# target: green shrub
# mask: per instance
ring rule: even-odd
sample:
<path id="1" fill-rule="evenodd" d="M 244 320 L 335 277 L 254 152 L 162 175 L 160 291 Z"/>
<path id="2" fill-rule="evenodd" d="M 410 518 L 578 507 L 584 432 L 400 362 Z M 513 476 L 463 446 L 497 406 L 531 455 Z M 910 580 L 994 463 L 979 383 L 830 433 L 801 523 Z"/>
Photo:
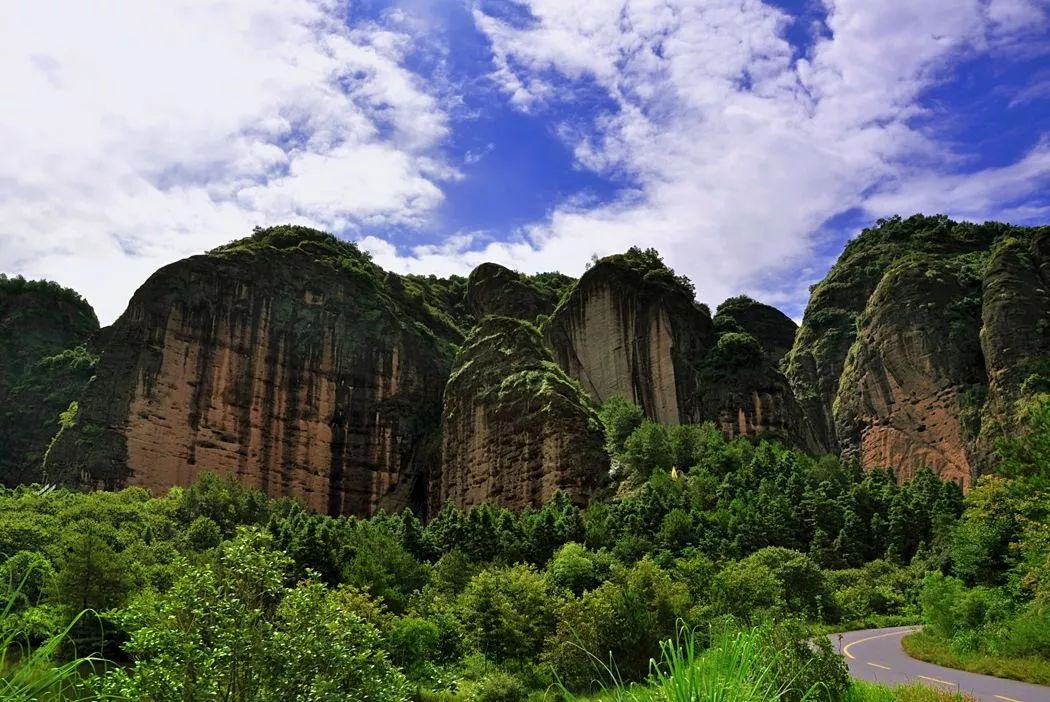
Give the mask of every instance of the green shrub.
<path id="1" fill-rule="evenodd" d="M 501 671 L 497 671 L 486 675 L 477 685 L 471 698 L 472 702 L 525 702 L 528 696 L 528 692 L 520 680 L 509 673 Z"/>

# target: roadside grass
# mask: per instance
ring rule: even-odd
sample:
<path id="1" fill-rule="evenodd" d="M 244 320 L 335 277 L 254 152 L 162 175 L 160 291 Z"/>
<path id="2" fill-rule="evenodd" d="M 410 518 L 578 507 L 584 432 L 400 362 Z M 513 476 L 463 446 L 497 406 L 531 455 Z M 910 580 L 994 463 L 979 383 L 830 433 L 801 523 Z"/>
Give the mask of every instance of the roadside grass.
<path id="1" fill-rule="evenodd" d="M 925 632 L 920 631 L 906 636 L 902 639 L 902 645 L 907 654 L 916 659 L 955 669 L 1025 682 L 1043 685 L 1050 685 L 1050 661 L 1034 657 L 1002 657 L 979 653 L 959 655 L 951 651 L 947 642 L 942 641 Z"/>
<path id="2" fill-rule="evenodd" d="M 905 626 L 917 626 L 922 624 L 921 615 L 874 615 L 867 617 L 834 624 L 818 623 L 810 626 L 813 635 L 828 635 L 870 629 L 878 629 Z"/>
<path id="3" fill-rule="evenodd" d="M 976 702 L 971 697 L 918 685 L 892 687 L 852 680 L 840 697 L 833 697 L 822 683 L 815 683 L 805 689 L 798 683 L 803 671 L 797 670 L 785 681 L 780 663 L 788 658 L 787 651 L 774 648 L 760 628 L 726 633 L 716 638 L 711 648 L 704 651 L 698 649 L 693 631 L 683 628 L 676 641 L 663 642 L 660 664 L 653 664 L 649 684 L 626 685 L 616 679 L 615 669 L 604 663 L 600 663 L 611 683 L 596 694 L 577 696 L 562 688 L 545 698 L 577 702 L 781 702 L 788 699 L 804 702 L 821 702 L 834 698 L 846 702 Z"/>
<path id="4" fill-rule="evenodd" d="M 921 685 L 911 685 L 888 687 L 872 683 L 854 680 L 842 702 L 974 702 L 974 698 L 967 695 L 945 691 Z"/>

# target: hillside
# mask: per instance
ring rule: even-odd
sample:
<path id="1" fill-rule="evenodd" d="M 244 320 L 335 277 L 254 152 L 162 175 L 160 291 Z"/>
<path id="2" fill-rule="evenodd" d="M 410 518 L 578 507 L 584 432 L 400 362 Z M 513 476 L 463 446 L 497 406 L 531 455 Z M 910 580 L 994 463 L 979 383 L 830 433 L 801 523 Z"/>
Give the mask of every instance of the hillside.
<path id="1" fill-rule="evenodd" d="M 468 277 L 401 276 L 381 270 L 355 245 L 304 227 L 274 227 L 158 270 L 136 293 L 124 314 L 86 349 L 51 357 L 87 339 L 96 329 L 93 314 L 75 294 L 22 282 L 37 298 L 6 296 L 3 339 L 10 358 L 0 388 L 12 401 L 8 415 L 29 431 L 2 431 L 7 483 L 40 480 L 44 451 L 64 415 L 45 467 L 47 480 L 113 489 L 132 484 L 160 490 L 193 482 L 203 469 L 229 474 L 273 497 L 291 496 L 329 514 L 369 515 L 380 509 L 434 513 L 447 500 L 464 507 L 485 500 L 519 508 L 543 503 L 557 486 L 582 504 L 608 484 L 608 454 L 591 438 L 594 409 L 618 395 L 640 406 L 645 416 L 666 425 L 713 422 L 725 437 L 772 438 L 815 454 L 840 453 L 867 468 L 889 468 L 905 479 L 924 467 L 967 486 L 993 465 L 995 439 L 1015 430 L 1022 400 L 1050 385 L 1049 229 L 952 222 L 944 216 L 885 219 L 853 240 L 813 292 L 800 328 L 775 308 L 742 296 L 723 301 L 713 318 L 688 281 L 667 268 L 657 252 L 635 249 L 599 260 L 577 281 L 558 274 L 526 276 L 495 264 L 482 264 Z"/>

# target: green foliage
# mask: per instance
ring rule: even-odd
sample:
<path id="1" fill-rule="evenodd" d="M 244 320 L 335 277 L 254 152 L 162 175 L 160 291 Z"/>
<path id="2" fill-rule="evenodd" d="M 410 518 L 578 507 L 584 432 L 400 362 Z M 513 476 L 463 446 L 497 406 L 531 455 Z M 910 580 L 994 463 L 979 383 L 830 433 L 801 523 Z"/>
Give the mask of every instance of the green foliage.
<path id="1" fill-rule="evenodd" d="M 725 439 L 713 424 L 666 427 L 644 420 L 637 408 L 619 399 L 605 408 L 606 439 L 628 474 L 613 493 L 582 510 L 561 493 L 541 507 L 515 512 L 487 504 L 463 511 L 448 504 L 425 525 L 410 512 L 362 520 L 318 515 L 287 499 L 271 501 L 229 479 L 206 475 L 196 484 L 155 499 L 142 489 L 90 493 L 22 488 L 0 492 L 0 550 L 11 555 L 3 565 L 3 577 L 23 582 L 22 593 L 9 601 L 9 623 L 33 644 L 48 641 L 86 605 L 101 612 L 70 630 L 77 641 L 131 664 L 88 679 L 95 690 L 136 699 L 399 699 L 408 694 L 409 679 L 422 700 L 536 692 L 557 679 L 573 690 L 594 688 L 612 672 L 624 683 L 643 681 L 651 672 L 650 659 L 667 661 L 683 623 L 703 634 L 695 643 L 694 662 L 717 660 L 726 617 L 757 627 L 785 701 L 794 702 L 811 689 L 818 700 L 830 688 L 846 694 L 836 658 L 804 644 L 806 625 L 926 614 L 931 634 L 953 655 L 1038 659 L 1047 655 L 1047 499 L 1044 480 L 1026 461 L 1038 460 L 1038 451 L 1018 451 L 1016 477 L 985 476 L 964 499 L 958 487 L 924 471 L 902 485 L 887 471 L 866 471 L 833 457 L 816 458 L 775 443 Z"/>
<path id="2" fill-rule="evenodd" d="M 473 640 L 478 650 L 495 661 L 502 662 L 517 659 L 534 659 L 539 655 L 545 639 L 554 629 L 554 618 L 558 597 L 544 576 L 527 566 L 521 565 L 509 568 L 486 570 L 473 577 L 458 599 L 464 622 L 472 633 Z"/>
<path id="3" fill-rule="evenodd" d="M 188 567 L 167 593 L 142 592 L 118 617 L 131 634 L 125 649 L 137 659 L 131 668 L 114 670 L 99 680 L 100 689 L 134 699 L 173 700 L 329 700 L 336 696 L 375 701 L 407 699 L 403 677 L 387 661 L 378 631 L 347 606 L 341 590 L 329 591 L 318 583 L 304 582 L 291 588 L 286 582 L 291 559 L 273 549 L 272 537 L 257 529 L 243 529 L 221 547 L 217 562 L 212 567 Z"/>
<path id="4" fill-rule="evenodd" d="M 714 371 L 731 372 L 745 368 L 751 368 L 761 363 L 763 358 L 763 350 L 761 344 L 752 336 L 745 332 L 729 332 L 721 334 L 714 348 L 705 356 L 705 365 Z"/>
<path id="5" fill-rule="evenodd" d="M 646 419 L 642 408 L 628 401 L 620 395 L 613 395 L 603 404 L 599 412 L 606 436 L 606 450 L 612 455 L 618 455 L 622 453 L 627 439 Z"/>
<path id="6" fill-rule="evenodd" d="M 472 702 L 525 702 L 528 696 L 528 691 L 522 682 L 515 676 L 503 671 L 496 671 L 488 675 L 480 681 L 471 698 Z"/>

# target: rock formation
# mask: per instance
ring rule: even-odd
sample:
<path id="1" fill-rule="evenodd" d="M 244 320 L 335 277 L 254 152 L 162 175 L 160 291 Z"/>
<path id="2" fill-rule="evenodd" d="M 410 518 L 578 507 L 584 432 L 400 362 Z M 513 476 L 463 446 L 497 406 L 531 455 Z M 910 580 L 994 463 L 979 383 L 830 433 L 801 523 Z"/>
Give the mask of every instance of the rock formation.
<path id="1" fill-rule="evenodd" d="M 891 267 L 884 275 L 859 319 L 859 334 L 847 356 L 834 408 L 837 436 L 844 456 L 857 456 L 863 466 L 896 468 L 900 479 L 910 478 L 918 468 L 929 467 L 942 476 L 968 485 L 976 471 L 972 442 L 977 436 L 964 420 L 966 404 L 973 390 L 983 384 L 984 370 L 979 338 L 981 281 L 978 273 L 957 257 L 909 258 Z"/>
<path id="2" fill-rule="evenodd" d="M 775 439 L 814 452 L 820 452 L 820 446 L 805 414 L 797 402 L 786 379 L 776 365 L 782 356 L 785 343 L 794 334 L 795 324 L 779 311 L 746 298 L 732 298 L 719 306 L 713 323 L 718 336 L 714 347 L 708 351 L 699 367 L 699 402 L 697 414 L 700 419 L 714 421 L 727 437 L 745 436 Z"/>
<path id="3" fill-rule="evenodd" d="M 798 328 L 794 321 L 778 309 L 754 300 L 746 296 L 737 296 L 726 300 L 718 306 L 714 321 L 716 330 L 720 333 L 727 331 L 736 331 L 748 333 L 760 343 L 767 358 L 773 366 L 778 365 L 780 361 L 792 348 Z"/>
<path id="4" fill-rule="evenodd" d="M 52 283 L 0 276 L 0 422 L 0 482 L 8 486 L 39 481 L 43 478 L 40 468 L 45 451 L 58 428 L 59 415 L 75 401 L 92 374 L 95 358 L 89 350 L 81 347 L 98 332 L 98 321 L 90 305 L 76 293 Z"/>
<path id="5" fill-rule="evenodd" d="M 891 467 L 904 479 L 924 466 L 966 485 L 992 464 L 992 437 L 1012 428 L 1020 402 L 1044 383 L 1050 388 L 1050 306 L 1047 293 L 1048 229 L 1016 227 L 995 223 L 975 224 L 918 216 L 883 220 L 851 242 L 825 279 L 814 289 L 794 345 L 784 362 L 785 373 L 823 448 L 857 457 L 864 467 Z"/>
<path id="6" fill-rule="evenodd" d="M 550 315 L 558 301 L 531 283 L 526 276 L 494 263 L 483 263 L 473 270 L 468 279 L 466 294 L 466 305 L 477 320 L 489 315 L 495 315 L 533 321 L 540 315 Z"/>
<path id="7" fill-rule="evenodd" d="M 419 312 L 398 286 L 385 285 L 382 272 L 352 245 L 302 227 L 276 227 L 204 255 L 183 260 L 159 270 L 137 292 L 111 330 L 93 382 L 81 400 L 76 423 L 57 439 L 44 469 L 54 478 L 89 486 L 141 485 L 156 491 L 190 483 L 201 470 L 230 474 L 272 496 L 292 496 L 323 512 L 366 515 L 378 510 L 423 505 L 429 472 L 437 467 L 441 390 L 448 372 L 451 347 L 440 320 Z"/>
<path id="8" fill-rule="evenodd" d="M 712 325 L 709 313 L 695 302 L 693 293 L 664 266 L 655 253 L 633 249 L 626 254 L 602 259 L 586 272 L 557 308 L 544 330 L 558 363 L 599 403 L 618 394 L 642 407 L 648 416 L 663 423 L 677 423 L 694 419 L 697 382 L 695 367 L 713 341 Z"/>
<path id="9" fill-rule="evenodd" d="M 443 463 L 431 485 L 431 509 L 435 511 L 447 501 L 463 506 L 493 503 L 517 508 L 544 503 L 560 489 L 577 501 L 586 501 L 608 469 L 600 420 L 584 390 L 555 364 L 539 332 L 530 323 L 506 317 L 487 316 L 474 328 L 457 357 L 445 391 L 443 418 Z"/>
<path id="10" fill-rule="evenodd" d="M 49 479 L 93 487 L 141 485 L 157 490 L 190 483 L 204 470 L 230 474 L 275 496 L 290 495 L 328 513 L 365 515 L 408 506 L 423 514 L 447 501 L 463 506 L 492 502 L 518 508 L 546 501 L 557 489 L 585 502 L 604 478 L 607 461 L 594 407 L 619 394 L 662 423 L 713 421 L 729 437 L 776 438 L 814 452 L 840 452 L 867 467 L 891 467 L 904 479 L 924 466 L 966 485 L 992 464 L 994 438 L 1012 430 L 1028 396 L 1050 390 L 1050 229 L 957 223 L 940 216 L 886 219 L 851 242 L 825 279 L 814 288 L 800 328 L 779 311 L 743 296 L 724 301 L 713 321 L 687 281 L 673 273 L 654 251 L 633 250 L 597 261 L 577 282 L 559 274 L 525 276 L 493 263 L 480 266 L 468 277 L 401 276 L 380 270 L 355 246 L 314 230 L 288 226 L 257 230 L 251 237 L 162 268 L 142 286 L 116 324 L 100 333 L 87 303 L 53 285 L 0 280 L 0 401 L 0 468 L 7 483 L 38 479 L 42 455 Z M 62 428 L 47 448 L 60 412 Z"/>

